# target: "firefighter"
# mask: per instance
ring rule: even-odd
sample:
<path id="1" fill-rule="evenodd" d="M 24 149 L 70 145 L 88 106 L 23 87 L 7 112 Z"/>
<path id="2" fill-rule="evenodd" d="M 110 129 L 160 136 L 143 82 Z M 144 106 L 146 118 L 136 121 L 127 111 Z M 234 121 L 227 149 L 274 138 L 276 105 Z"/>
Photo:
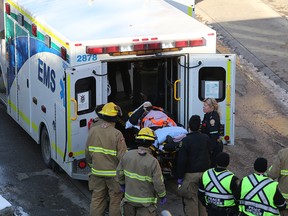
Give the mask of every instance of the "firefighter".
<path id="1" fill-rule="evenodd" d="M 197 193 L 199 185 L 199 182 L 203 173 L 210 168 L 211 162 L 210 163 L 211 142 L 208 136 L 204 134 L 199 131 L 201 120 L 199 115 L 193 115 L 189 121 L 189 127 L 191 132 L 180 142 L 179 147 L 177 166 L 178 186 L 180 195 L 182 196 L 183 205 L 183 209 L 186 216 L 200 216 L 207 215 L 205 207 L 201 203 L 198 199 L 198 195 Z"/>
<path id="2" fill-rule="evenodd" d="M 131 150 L 124 155 L 117 168 L 117 174 L 118 180 L 122 189 L 125 193 L 125 195 L 121 203 L 123 216 L 155 216 L 156 214 L 157 195 L 160 199 L 160 204 L 162 205 L 166 203 L 166 192 L 163 177 L 159 163 L 157 159 L 153 157 L 149 148 L 156 139 L 155 134 L 150 128 L 147 127 L 140 130 L 136 138 L 136 141 L 138 145 L 138 149 Z"/>
<path id="3" fill-rule="evenodd" d="M 212 168 L 204 172 L 201 181 L 200 180 L 198 195 L 201 202 L 207 209 L 208 216 L 229 216 L 238 215 L 238 207 L 235 202 L 233 193 L 235 193 L 237 186 L 238 178 L 231 172 L 227 168 L 230 162 L 230 157 L 228 153 L 222 152 L 217 155 L 216 160 L 216 168 Z"/>
<path id="4" fill-rule="evenodd" d="M 267 173 L 268 176 L 273 179 L 277 179 L 277 180 L 279 183 L 279 188 L 283 196 L 286 200 L 286 205 L 288 202 L 288 148 L 286 147 L 278 152 L 277 156 L 276 156 L 272 165 L 269 169 Z M 281 211 L 281 215 L 286 216 L 288 216 L 288 204 L 286 207 L 286 210 Z"/>
<path id="5" fill-rule="evenodd" d="M 107 203 L 107 198 L 109 195 L 109 215 L 114 216 L 121 216 L 120 203 L 123 196 L 118 183 L 116 180 L 116 169 L 120 160 L 127 150 L 126 144 L 123 136 L 121 132 L 115 128 L 116 117 L 121 113 L 121 109 L 110 101 L 109 103 L 105 104 L 99 112 L 99 119 L 95 125 L 90 129 L 85 150 L 86 159 L 91 168 L 91 173 L 89 176 L 89 190 L 93 190 L 90 208 L 90 216 L 103 216 Z"/>
<path id="6" fill-rule="evenodd" d="M 215 163 L 216 157 L 219 153 L 223 151 L 223 144 L 221 140 L 220 139 L 220 129 L 221 125 L 220 120 L 220 113 L 219 106 L 217 102 L 214 98 L 206 98 L 203 102 L 203 108 L 204 116 L 201 127 L 201 132 L 207 134 L 210 138 L 213 144 L 211 159 L 211 167 L 215 167 Z"/>
<path id="7" fill-rule="evenodd" d="M 235 198 L 239 203 L 239 207 L 240 215 L 244 216 L 245 215 L 251 216 L 254 215 L 261 215 L 265 216 L 272 215 L 280 215 L 279 210 L 284 210 L 286 206 L 285 200 L 278 188 L 278 183 L 274 181 L 265 175 L 267 168 L 267 159 L 260 157 L 255 160 L 254 165 L 254 169 L 256 172 L 249 175 L 243 178 L 240 183 L 237 189 L 235 194 Z"/>

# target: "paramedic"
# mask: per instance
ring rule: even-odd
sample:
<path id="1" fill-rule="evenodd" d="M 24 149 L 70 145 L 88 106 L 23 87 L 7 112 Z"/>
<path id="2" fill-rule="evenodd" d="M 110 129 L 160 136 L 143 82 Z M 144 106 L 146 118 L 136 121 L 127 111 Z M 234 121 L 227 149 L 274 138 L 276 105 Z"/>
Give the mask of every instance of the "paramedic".
<path id="1" fill-rule="evenodd" d="M 201 181 L 200 180 L 198 195 L 201 202 L 206 208 L 209 216 L 231 216 L 238 215 L 238 207 L 235 202 L 233 194 L 236 191 L 238 178 L 231 172 L 227 168 L 229 164 L 230 160 L 229 154 L 222 152 L 217 155 L 216 160 L 216 168 L 212 168 L 204 172 Z"/>
<path id="2" fill-rule="evenodd" d="M 125 195 L 121 203 L 123 216 L 134 216 L 138 215 L 147 216 L 156 216 L 156 211 L 157 195 L 160 199 L 160 204 L 163 205 L 166 201 L 166 192 L 163 178 L 160 166 L 158 161 L 151 153 L 150 147 L 156 138 L 154 131 L 147 127 L 140 130 L 136 138 L 136 141 L 138 145 L 138 149 L 131 150 L 124 155 L 117 168 L 117 175 L 121 188 Z"/>
<path id="3" fill-rule="evenodd" d="M 215 161 L 216 157 L 219 153 L 223 151 L 223 144 L 221 140 L 220 139 L 220 125 L 221 127 L 220 119 L 220 115 L 219 106 L 217 102 L 214 98 L 206 98 L 203 102 L 203 107 L 204 117 L 202 122 L 201 131 L 203 133 L 207 134 L 210 138 L 213 144 L 211 159 L 211 167 L 215 167 Z"/>
<path id="4" fill-rule="evenodd" d="M 154 106 L 149 101 L 145 101 L 129 118 L 129 122 L 133 125 L 138 125 L 141 127 L 139 128 L 147 127 L 151 128 L 153 130 L 168 126 L 177 126 L 175 122 L 173 120 L 162 108 Z"/>
<path id="5" fill-rule="evenodd" d="M 119 185 L 116 181 L 116 169 L 120 160 L 127 150 L 126 144 L 122 134 L 119 130 L 115 129 L 115 123 L 117 115 L 121 114 L 121 109 L 113 103 L 111 102 L 104 105 L 101 111 L 98 112 L 99 118 L 96 125 L 90 128 L 85 151 L 86 159 L 91 168 L 91 173 L 89 176 L 89 190 L 92 190 L 92 198 L 90 208 L 90 216 L 99 216 L 104 214 L 107 202 L 107 196 L 109 196 L 109 214 L 113 216 L 121 216 L 120 208 L 120 204 L 123 194 L 120 189 Z"/>
<path id="6" fill-rule="evenodd" d="M 288 147 L 286 147 L 278 152 L 277 156 L 276 156 L 272 165 L 267 172 L 268 177 L 272 178 L 273 179 L 277 179 L 279 187 L 280 190 L 283 196 L 286 200 L 286 205 L 287 203 L 286 210 L 282 211 L 281 210 L 281 215 L 286 216 L 288 216 Z"/>
<path id="7" fill-rule="evenodd" d="M 199 182 L 203 173 L 210 168 L 211 163 L 210 162 L 211 142 L 208 136 L 204 134 L 199 131 L 201 120 L 199 115 L 193 115 L 189 121 L 189 127 L 191 131 L 185 138 L 183 138 L 179 145 L 178 159 L 177 168 L 178 184 L 179 192 L 182 197 L 183 205 L 183 209 L 186 216 L 198 216 L 207 215 L 205 207 L 201 203 L 198 199 L 198 190 Z"/>
<path id="8" fill-rule="evenodd" d="M 285 200 L 278 188 L 278 183 L 269 178 L 265 174 L 267 167 L 267 159 L 259 157 L 255 160 L 254 165 L 254 169 L 256 172 L 249 175 L 243 178 L 240 183 L 237 189 L 235 194 L 235 198 L 239 203 L 239 207 L 240 215 L 273 215 L 280 215 L 279 210 L 284 210 L 286 206 Z"/>

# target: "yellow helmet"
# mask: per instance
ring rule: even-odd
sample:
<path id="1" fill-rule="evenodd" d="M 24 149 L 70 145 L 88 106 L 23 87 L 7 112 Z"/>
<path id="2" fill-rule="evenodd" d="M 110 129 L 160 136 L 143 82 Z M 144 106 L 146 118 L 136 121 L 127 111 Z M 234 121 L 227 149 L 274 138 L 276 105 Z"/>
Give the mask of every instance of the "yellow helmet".
<path id="1" fill-rule="evenodd" d="M 151 141 L 155 141 L 156 137 L 155 132 L 148 127 L 144 127 L 146 128 L 142 128 L 139 132 L 136 138 L 136 139 L 146 141 L 144 140 Z"/>
<path id="2" fill-rule="evenodd" d="M 111 117 L 116 117 L 121 111 L 120 107 L 113 103 L 114 102 L 110 102 L 108 103 L 107 103 L 103 106 L 101 111 L 99 111 L 99 115 L 100 114 Z"/>

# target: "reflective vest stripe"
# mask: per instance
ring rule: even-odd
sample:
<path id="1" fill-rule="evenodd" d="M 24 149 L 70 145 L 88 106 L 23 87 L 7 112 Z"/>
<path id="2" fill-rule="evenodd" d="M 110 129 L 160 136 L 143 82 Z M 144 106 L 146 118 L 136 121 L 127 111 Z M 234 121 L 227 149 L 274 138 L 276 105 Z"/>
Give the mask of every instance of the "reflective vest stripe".
<path id="1" fill-rule="evenodd" d="M 287 200 L 288 200 L 288 194 L 284 193 L 282 193 L 283 197 Z M 287 206 L 288 208 L 288 205 Z"/>
<path id="2" fill-rule="evenodd" d="M 205 192 L 205 195 L 213 198 L 226 199 L 224 200 L 234 199 L 234 196 L 229 194 L 218 194 L 209 192 Z"/>
<path id="3" fill-rule="evenodd" d="M 267 178 L 262 181 L 263 182 L 259 182 L 258 181 L 257 186 L 253 184 L 253 181 L 252 184 L 254 187 L 251 191 L 247 193 L 245 197 L 243 199 L 249 200 L 253 198 L 256 194 L 263 190 L 263 188 L 270 184 L 270 183 L 274 183 L 273 182 L 271 179 Z M 247 177 L 250 179 L 251 182 L 251 176 L 252 178 L 253 174 L 251 174 Z M 261 196 L 260 193 L 259 196 Z"/>
<path id="4" fill-rule="evenodd" d="M 128 178 L 136 179 L 140 181 L 145 181 L 152 182 L 152 178 L 148 176 L 143 176 L 136 173 L 133 173 L 126 170 L 124 170 L 124 173 L 125 177 L 130 177 Z"/>
<path id="5" fill-rule="evenodd" d="M 268 212 L 272 212 L 271 213 L 279 215 L 279 213 L 278 209 L 276 209 L 270 206 L 267 206 L 263 204 L 251 201 L 241 200 L 239 202 L 240 205 L 251 206 L 256 208 L 261 209 Z"/>
<path id="6" fill-rule="evenodd" d="M 98 176 L 104 176 L 111 177 L 116 176 L 116 170 L 97 170 L 93 168 L 91 168 L 91 173 Z"/>
<path id="7" fill-rule="evenodd" d="M 260 190 L 258 191 L 259 195 L 258 193 L 260 199 L 263 204 L 268 205 L 269 205 L 269 201 L 267 200 L 265 195 L 263 191 L 264 190 Z M 255 177 L 254 175 L 249 175 L 248 177 L 254 187 L 258 185 L 259 183 Z M 250 198 L 252 197 L 256 194 L 251 193 L 253 194 L 250 194 L 250 197 L 247 198 Z M 269 179 L 266 180 L 267 184 L 269 183 Z M 265 187 L 264 185 L 262 188 Z M 265 181 L 264 179 L 263 183 Z M 246 194 L 249 195 L 249 194 L 250 193 Z"/>
<path id="8" fill-rule="evenodd" d="M 166 196 L 166 191 L 163 192 L 157 195 L 159 195 L 159 197 L 163 197 Z"/>
<path id="9" fill-rule="evenodd" d="M 89 147 L 89 151 L 92 152 L 96 153 L 100 153 L 108 155 L 117 156 L 117 151 L 115 150 L 106 149 L 102 147 L 90 146 Z"/>
<path id="10" fill-rule="evenodd" d="M 288 170 L 282 170 L 280 171 L 281 175 L 284 175 L 282 176 L 288 175 Z"/>
<path id="11" fill-rule="evenodd" d="M 213 131 L 209 132 L 209 134 L 216 134 L 220 132 L 218 131 Z"/>
<path id="12" fill-rule="evenodd" d="M 155 203 L 156 205 L 157 201 L 157 198 L 153 197 L 147 198 L 138 197 L 132 196 L 128 194 L 125 191 L 125 198 L 129 201 L 136 203 Z"/>
<path id="13" fill-rule="evenodd" d="M 213 170 L 211 168 L 209 171 L 208 169 L 208 174 L 210 177 L 211 181 L 206 188 L 207 191 L 211 191 L 211 189 L 215 186 L 220 193 L 226 194 L 229 193 L 225 189 L 220 183 L 221 180 L 230 175 L 232 175 L 232 173 L 228 172 L 221 173 L 219 176 L 216 176 Z"/>

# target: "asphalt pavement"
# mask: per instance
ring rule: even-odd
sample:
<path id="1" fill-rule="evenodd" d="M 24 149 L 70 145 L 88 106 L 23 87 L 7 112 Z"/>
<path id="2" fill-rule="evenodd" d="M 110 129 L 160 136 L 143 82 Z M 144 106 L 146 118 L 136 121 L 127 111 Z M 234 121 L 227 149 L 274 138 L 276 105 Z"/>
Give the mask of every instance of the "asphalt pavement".
<path id="1" fill-rule="evenodd" d="M 267 4 L 260 0 L 198 0 L 196 3 L 196 15 L 197 19 L 200 19 L 217 31 L 218 37 L 224 44 L 228 46 L 237 54 L 245 59 L 256 67 L 260 73 L 262 72 L 282 88 L 288 91 L 288 18 L 288 12 L 282 9 L 288 7 L 288 1 L 276 0 L 272 2 L 277 6 L 273 7 L 278 11 L 275 11 Z"/>

